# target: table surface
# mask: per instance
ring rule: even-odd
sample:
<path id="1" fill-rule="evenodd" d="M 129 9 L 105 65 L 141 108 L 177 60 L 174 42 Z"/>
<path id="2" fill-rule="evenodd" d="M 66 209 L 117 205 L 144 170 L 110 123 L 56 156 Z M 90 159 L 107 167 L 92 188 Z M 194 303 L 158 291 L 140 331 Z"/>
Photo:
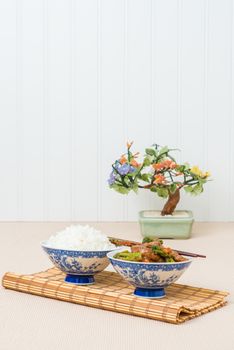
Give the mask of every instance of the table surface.
<path id="1" fill-rule="evenodd" d="M 195 223 L 192 236 L 189 240 L 164 240 L 165 244 L 178 249 L 207 254 L 207 259 L 197 259 L 180 279 L 180 283 L 207 288 L 225 290 L 230 292 L 227 306 L 180 325 L 174 325 L 166 323 L 92 308 L 7 290 L 1 287 L 0 292 L 0 350 L 59 350 L 82 349 L 89 350 L 120 350 L 137 349 L 168 350 L 191 350 L 195 349 L 204 350 L 234 350 L 234 223 Z M 69 223 L 37 223 L 0 223 L 0 276 L 8 271 L 25 274 L 44 270 L 52 265 L 40 248 L 40 242 L 64 227 Z M 108 235 L 136 240 L 141 240 L 138 223 L 91 223 L 91 225 L 101 230 Z"/>

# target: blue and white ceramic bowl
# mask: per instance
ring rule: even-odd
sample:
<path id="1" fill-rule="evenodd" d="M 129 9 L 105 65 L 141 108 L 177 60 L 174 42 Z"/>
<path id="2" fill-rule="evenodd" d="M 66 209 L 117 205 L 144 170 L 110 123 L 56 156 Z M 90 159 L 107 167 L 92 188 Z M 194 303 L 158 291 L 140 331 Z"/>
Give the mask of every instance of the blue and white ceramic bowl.
<path id="1" fill-rule="evenodd" d="M 117 259 L 113 258 L 115 254 L 120 251 L 119 248 L 118 250 L 110 252 L 107 255 L 112 265 L 117 272 L 125 279 L 131 284 L 135 287 L 134 294 L 137 296 L 154 299 L 159 298 L 163 298 L 165 295 L 165 288 L 180 278 L 180 277 L 190 265 L 192 261 L 192 258 L 182 262 L 170 263 L 155 263 L 135 262 Z"/>
<path id="2" fill-rule="evenodd" d="M 54 265 L 66 274 L 65 281 L 71 283 L 82 285 L 90 284 L 94 283 L 94 275 L 102 271 L 109 265 L 109 261 L 107 257 L 107 253 L 111 250 L 105 251 L 88 251 L 66 250 L 54 248 L 51 248 L 46 245 L 46 241 L 41 243 L 43 250 L 47 253 L 50 259 Z"/>

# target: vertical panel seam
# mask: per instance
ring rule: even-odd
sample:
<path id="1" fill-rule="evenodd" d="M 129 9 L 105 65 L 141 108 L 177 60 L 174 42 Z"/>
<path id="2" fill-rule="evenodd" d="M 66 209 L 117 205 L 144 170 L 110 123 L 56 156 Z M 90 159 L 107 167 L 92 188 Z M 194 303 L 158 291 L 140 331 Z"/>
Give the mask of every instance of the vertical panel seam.
<path id="1" fill-rule="evenodd" d="M 23 186 L 22 179 L 22 166 L 21 157 L 23 157 L 22 139 L 23 129 L 22 106 L 22 92 L 21 94 L 22 86 L 22 0 L 16 0 L 16 60 L 16 130 L 17 136 L 16 143 L 17 165 L 17 220 L 20 221 L 22 220 L 22 192 L 23 194 L 22 187 Z"/>
<path id="2" fill-rule="evenodd" d="M 153 52 L 153 6 L 154 0 L 151 0 L 150 3 L 150 104 L 151 124 L 151 139 L 153 144 L 156 142 L 155 137 L 155 124 L 154 105 L 154 77 Z M 152 201 L 152 198 L 149 193 L 148 199 L 149 207 L 150 209 Z"/>
<path id="3" fill-rule="evenodd" d="M 150 5 L 150 48 L 150 82 L 151 100 L 151 135 L 153 144 L 155 142 L 154 138 L 155 132 L 155 122 L 154 117 L 155 119 L 154 112 L 154 82 L 153 75 L 154 77 L 153 64 L 153 0 L 151 0 Z"/>
<path id="4" fill-rule="evenodd" d="M 203 129 L 204 127 L 203 138 L 203 143 L 204 161 L 204 165 L 207 169 L 208 163 L 208 59 L 209 51 L 208 53 L 209 47 L 209 0 L 205 0 L 204 3 L 204 89 L 203 87 L 204 93 L 204 99 L 203 97 L 204 104 L 203 108 L 204 118 Z M 207 201 L 208 205 L 207 210 L 207 219 L 209 219 L 209 214 L 210 210 L 209 208 L 210 204 L 209 187 L 207 190 L 207 195 L 208 199 Z"/>
<path id="5" fill-rule="evenodd" d="M 233 211 L 232 205 L 233 205 L 232 199 L 233 201 L 233 191 L 232 191 L 234 183 L 233 178 L 233 171 L 234 159 L 233 161 L 234 155 L 233 150 L 234 118 L 233 112 L 234 110 L 233 87 L 233 76 L 234 72 L 233 67 L 233 47 L 234 33 L 233 12 L 234 11 L 233 0 L 230 1 L 231 12 L 230 17 L 231 15 L 231 21 L 230 25 L 231 29 L 230 41 L 231 39 L 230 48 L 230 114 L 229 121 L 230 119 L 229 140 L 229 155 L 230 153 L 229 160 L 229 189 L 227 189 L 229 194 L 228 204 L 229 210 L 228 216 L 229 216 L 228 220 L 232 221 L 234 219 L 232 215 Z"/>
<path id="6" fill-rule="evenodd" d="M 70 79 L 71 97 L 70 104 L 71 102 L 70 111 L 70 153 L 71 151 L 70 160 L 71 164 L 70 165 L 71 172 L 70 177 L 70 220 L 74 222 L 74 149 L 75 151 L 74 143 L 75 139 L 74 134 L 74 97 L 75 85 L 74 74 L 75 68 L 74 66 L 75 62 L 74 58 L 75 36 L 74 26 L 75 20 L 75 5 L 74 0 L 69 0 L 71 1 L 70 5 L 71 25 L 70 29 L 71 31 L 70 50 L 71 58 L 70 65 L 71 63 L 70 74 Z"/>
<path id="7" fill-rule="evenodd" d="M 102 201 L 101 196 L 101 177 L 102 173 L 101 168 L 101 117 L 101 64 L 101 0 L 97 0 L 97 171 L 97 211 L 96 218 L 97 216 L 97 221 L 100 221 L 102 210 L 101 205 Z"/>
<path id="8" fill-rule="evenodd" d="M 182 101 L 182 91 L 181 87 L 182 79 L 181 60 L 182 42 L 182 0 L 177 0 L 177 141 L 178 145 L 175 147 L 181 147 L 181 127 L 182 113 L 181 109 Z M 180 159 L 180 154 L 179 157 Z"/>
<path id="9" fill-rule="evenodd" d="M 126 104 L 127 84 L 127 18 L 128 10 L 127 1 L 129 0 L 123 0 L 124 2 L 124 8 L 123 19 L 124 17 L 123 24 L 124 29 L 123 32 L 124 36 L 123 41 L 123 127 L 124 133 L 123 131 L 124 137 L 124 144 L 126 143 L 127 139 L 128 126 L 127 125 Z M 124 221 L 128 221 L 128 201 L 127 194 L 123 202 L 123 219 Z"/>
<path id="10" fill-rule="evenodd" d="M 48 211 L 48 164 L 47 160 L 48 148 L 48 134 L 47 136 L 48 130 L 48 91 L 48 0 L 44 0 L 43 3 L 43 221 L 48 221 L 49 214 Z"/>

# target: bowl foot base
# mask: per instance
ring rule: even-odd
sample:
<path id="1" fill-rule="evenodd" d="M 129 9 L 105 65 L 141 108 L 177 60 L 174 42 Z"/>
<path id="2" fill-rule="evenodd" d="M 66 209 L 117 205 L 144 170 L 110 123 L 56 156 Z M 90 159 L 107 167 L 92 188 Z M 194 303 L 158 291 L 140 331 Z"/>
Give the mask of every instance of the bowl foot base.
<path id="1" fill-rule="evenodd" d="M 134 295 L 139 297 L 155 299 L 161 298 L 165 297 L 165 293 L 164 288 L 155 289 L 139 288 L 137 287 L 134 292 Z"/>
<path id="2" fill-rule="evenodd" d="M 91 275 L 79 275 L 67 274 L 64 280 L 66 282 L 79 285 L 86 285 L 93 284 L 94 282 L 94 277 Z"/>

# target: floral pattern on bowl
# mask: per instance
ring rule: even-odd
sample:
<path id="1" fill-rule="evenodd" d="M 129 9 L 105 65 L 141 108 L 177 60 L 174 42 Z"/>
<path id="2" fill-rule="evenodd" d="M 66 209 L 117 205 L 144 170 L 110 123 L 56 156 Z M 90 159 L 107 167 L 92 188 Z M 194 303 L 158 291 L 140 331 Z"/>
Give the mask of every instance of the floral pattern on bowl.
<path id="1" fill-rule="evenodd" d="M 135 295 L 144 297 L 157 298 L 165 296 L 164 288 L 173 283 L 180 278 L 180 277 L 190 265 L 193 259 L 189 259 L 185 261 L 176 263 L 140 263 L 129 261 L 120 260 L 114 258 L 116 251 L 107 254 L 110 261 L 115 270 L 125 279 L 136 288 L 134 292 Z"/>
<path id="2" fill-rule="evenodd" d="M 109 265 L 109 261 L 107 257 L 107 253 L 111 251 L 85 251 L 65 250 L 47 247 L 45 243 L 42 243 L 42 248 L 47 254 L 54 265 L 66 274 L 65 281 L 68 282 L 78 284 L 89 284 L 94 283 L 94 279 L 93 275 L 102 271 Z"/>

